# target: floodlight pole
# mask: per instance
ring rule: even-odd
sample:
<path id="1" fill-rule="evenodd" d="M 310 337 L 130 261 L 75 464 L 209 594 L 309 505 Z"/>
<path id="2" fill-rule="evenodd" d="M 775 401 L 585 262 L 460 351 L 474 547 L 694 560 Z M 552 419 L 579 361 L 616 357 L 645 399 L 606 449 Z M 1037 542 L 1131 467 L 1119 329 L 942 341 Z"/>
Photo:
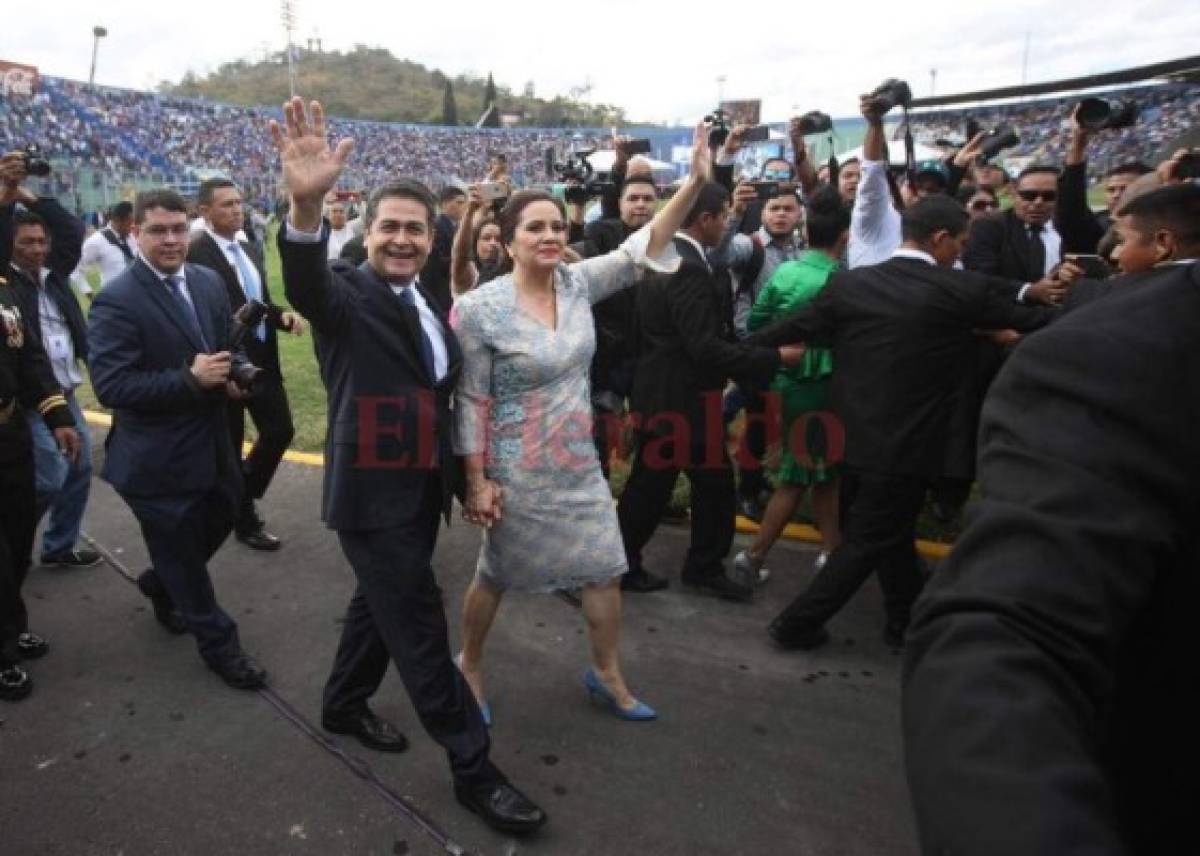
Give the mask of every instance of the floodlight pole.
<path id="1" fill-rule="evenodd" d="M 107 31 L 105 27 L 97 25 L 93 27 L 94 42 L 89 75 L 89 87 L 94 86 L 94 80 L 97 61 L 98 49 L 99 40 L 107 35 Z"/>
<path id="2" fill-rule="evenodd" d="M 296 94 L 296 75 L 295 71 L 293 37 L 296 22 L 295 5 L 293 0 L 281 0 L 281 19 L 284 26 L 287 38 L 287 57 L 290 94 L 293 98 Z"/>

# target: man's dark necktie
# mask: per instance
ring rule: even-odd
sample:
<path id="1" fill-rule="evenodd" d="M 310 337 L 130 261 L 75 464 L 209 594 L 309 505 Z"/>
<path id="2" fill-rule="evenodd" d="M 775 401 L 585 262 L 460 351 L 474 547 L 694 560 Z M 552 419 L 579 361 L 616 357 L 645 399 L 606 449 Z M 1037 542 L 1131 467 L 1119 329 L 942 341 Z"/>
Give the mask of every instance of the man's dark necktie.
<path id="1" fill-rule="evenodd" d="M 1030 245 L 1029 260 L 1033 281 L 1040 280 L 1045 275 L 1046 253 L 1045 245 L 1042 238 L 1043 226 L 1030 224 L 1029 229 L 1029 241 Z"/>
<path id="2" fill-rule="evenodd" d="M 416 317 L 417 327 L 420 332 L 422 360 L 431 381 L 436 383 L 437 379 L 435 367 L 433 348 L 429 337 L 421 323 L 420 314 L 417 308 L 413 291 L 414 286 L 410 285 L 401 289 L 398 295 L 401 301 Z"/>
<path id="3" fill-rule="evenodd" d="M 206 350 L 210 347 L 205 338 L 194 307 L 185 295 L 182 289 L 183 277 L 173 275 L 164 278 L 164 282 L 180 306 L 184 316 Z"/>

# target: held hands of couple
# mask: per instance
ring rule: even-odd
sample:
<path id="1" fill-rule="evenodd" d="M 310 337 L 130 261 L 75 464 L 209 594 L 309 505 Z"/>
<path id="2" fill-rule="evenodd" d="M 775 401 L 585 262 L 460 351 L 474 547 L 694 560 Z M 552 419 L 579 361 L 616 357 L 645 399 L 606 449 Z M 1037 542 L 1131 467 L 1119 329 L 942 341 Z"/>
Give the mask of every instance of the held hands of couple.
<path id="1" fill-rule="evenodd" d="M 463 518 L 470 523 L 489 529 L 502 518 L 503 495 L 500 485 L 485 477 L 468 479 L 466 495 L 463 505 Z"/>
<path id="2" fill-rule="evenodd" d="M 327 138 L 327 129 L 323 109 L 318 101 L 311 101 L 307 113 L 302 98 L 294 97 L 283 105 L 284 125 L 272 119 L 270 126 L 271 137 L 281 159 L 283 179 L 291 197 L 290 221 L 295 228 L 304 231 L 312 231 L 320 227 L 322 204 L 327 194 L 333 188 L 353 149 L 353 140 L 344 137 L 332 148 Z"/>

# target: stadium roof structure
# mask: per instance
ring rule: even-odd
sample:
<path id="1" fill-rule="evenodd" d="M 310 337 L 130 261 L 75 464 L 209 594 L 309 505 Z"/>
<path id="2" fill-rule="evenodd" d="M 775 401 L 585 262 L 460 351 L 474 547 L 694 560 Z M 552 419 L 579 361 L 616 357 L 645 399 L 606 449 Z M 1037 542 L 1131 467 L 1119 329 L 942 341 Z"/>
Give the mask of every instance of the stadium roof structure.
<path id="1" fill-rule="evenodd" d="M 923 108 L 991 101 L 1008 98 L 1022 98 L 1139 82 L 1162 78 L 1177 79 L 1192 79 L 1200 74 L 1200 55 L 1112 72 L 1033 84 L 914 99 L 911 106 L 915 108 Z"/>

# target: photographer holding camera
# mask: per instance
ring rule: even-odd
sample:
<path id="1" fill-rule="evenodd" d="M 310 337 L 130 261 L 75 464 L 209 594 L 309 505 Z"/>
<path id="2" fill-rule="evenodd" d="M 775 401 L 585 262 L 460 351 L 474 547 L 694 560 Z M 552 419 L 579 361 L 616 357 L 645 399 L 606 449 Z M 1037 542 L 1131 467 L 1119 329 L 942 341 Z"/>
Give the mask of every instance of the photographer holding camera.
<path id="1" fill-rule="evenodd" d="M 452 247 L 450 273 L 451 295 L 454 300 L 503 272 L 508 262 L 508 256 L 500 235 L 500 227 L 496 219 L 496 206 L 504 201 L 508 194 L 490 203 L 483 198 L 479 185 L 471 185 L 468 189 L 468 200 L 462 223 L 455 234 Z"/>
<path id="2" fill-rule="evenodd" d="M 284 310 L 272 302 L 262 255 L 252 244 L 236 240 L 244 221 L 243 200 L 239 188 L 229 179 L 219 178 L 205 180 L 198 189 L 198 207 L 205 226 L 191 237 L 187 260 L 206 267 L 222 277 L 232 310 L 237 311 L 252 300 L 266 305 L 266 318 L 247 336 L 246 350 L 249 361 L 262 370 L 254 383 L 252 396 L 241 393 L 235 384 L 230 386 L 229 425 L 234 452 L 241 456 L 247 412 L 259 434 L 252 449 L 241 462 L 244 490 L 235 526 L 236 539 L 255 550 L 274 551 L 282 546 L 279 538 L 267 531 L 254 503 L 263 497 L 282 458 L 294 436 L 294 427 L 281 372 L 277 333 L 282 330 L 301 337 L 306 331 L 305 323 L 297 313 Z"/>
<path id="3" fill-rule="evenodd" d="M 98 293 L 89 313 L 89 362 L 94 389 L 101 403 L 114 411 L 103 476 L 129 506 L 140 524 L 153 567 L 137 578 L 138 589 L 152 601 L 156 619 L 172 633 L 192 632 L 205 663 L 233 688 L 256 689 L 265 684 L 265 673 L 241 648 L 235 622 L 218 604 L 206 564 L 232 530 L 242 488 L 237 455 L 231 443 L 227 412 L 229 377 L 246 363 L 243 355 L 229 348 L 231 310 L 226 288 L 217 275 L 203 266 L 186 263 L 189 229 L 186 202 L 174 191 L 164 189 L 140 192 L 134 206 L 134 232 L 140 253 L 133 264 Z"/>
<path id="4" fill-rule="evenodd" d="M 758 178 L 761 183 L 775 182 L 780 190 L 793 191 L 799 190 L 806 196 L 814 192 L 818 184 L 817 173 L 808 156 L 805 134 L 813 132 L 813 119 L 815 112 L 804 117 L 793 117 L 789 122 L 789 137 L 793 152 L 792 163 L 782 157 L 773 157 L 763 163 Z M 746 134 L 751 128 L 745 125 L 737 125 L 730 130 L 719 147 L 714 166 L 714 180 L 726 187 L 737 202 L 734 176 L 736 156 L 744 147 Z M 738 213 L 737 232 L 751 236 L 761 228 L 765 199 L 748 199 Z M 714 130 L 711 139 L 718 139 L 720 130 Z"/>

